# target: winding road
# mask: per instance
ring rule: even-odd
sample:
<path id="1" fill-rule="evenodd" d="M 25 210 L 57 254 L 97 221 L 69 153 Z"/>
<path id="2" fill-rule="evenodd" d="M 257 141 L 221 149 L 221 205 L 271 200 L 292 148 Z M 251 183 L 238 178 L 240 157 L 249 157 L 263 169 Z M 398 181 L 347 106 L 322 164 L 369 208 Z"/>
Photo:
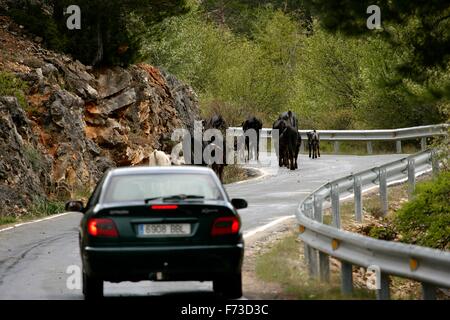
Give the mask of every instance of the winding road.
<path id="1" fill-rule="evenodd" d="M 78 226 L 81 216 L 76 213 L 67 213 L 42 221 L 26 224 L 9 229 L 0 230 L 0 299 L 83 299 L 81 288 L 67 288 L 67 281 L 70 275 L 67 271 L 70 266 L 81 266 L 78 245 Z M 255 179 L 227 185 L 226 188 L 230 196 L 245 198 L 249 203 L 249 208 L 240 211 L 245 238 L 264 231 L 265 226 L 293 215 L 299 202 L 316 188 L 330 180 L 401 158 L 405 155 L 395 155 L 357 156 L 333 155 L 323 155 L 320 159 L 310 160 L 305 154 L 299 157 L 299 170 L 293 171 L 271 167 L 264 168 L 260 165 L 251 165 L 262 170 L 264 175 Z M 105 297 L 129 296 L 134 297 L 188 295 L 213 297 L 211 282 L 156 282 L 145 281 L 137 283 L 128 282 L 117 284 L 105 283 Z"/>

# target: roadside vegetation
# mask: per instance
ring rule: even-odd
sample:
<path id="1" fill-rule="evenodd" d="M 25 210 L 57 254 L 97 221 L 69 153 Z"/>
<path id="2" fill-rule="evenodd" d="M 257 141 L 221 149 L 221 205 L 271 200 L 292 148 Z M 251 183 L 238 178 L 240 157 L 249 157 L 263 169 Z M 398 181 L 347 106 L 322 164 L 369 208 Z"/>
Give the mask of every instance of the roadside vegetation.
<path id="1" fill-rule="evenodd" d="M 16 215 L 0 215 L 0 226 L 20 223 L 43 218 L 57 214 L 63 213 L 65 210 L 65 204 L 67 200 L 67 196 L 54 194 L 46 197 L 34 197 L 28 206 L 28 207 L 20 209 Z M 83 201 L 86 204 L 91 194 L 91 190 L 87 187 L 85 188 L 79 188 L 71 192 L 72 194 L 71 199 L 75 199 Z"/>
<path id="2" fill-rule="evenodd" d="M 443 172 L 435 179 L 418 183 L 413 200 L 406 202 L 406 186 L 399 186 L 393 191 L 389 190 L 390 196 L 394 202 L 388 215 L 384 218 L 379 218 L 379 223 L 366 225 L 359 230 L 369 236 L 380 239 L 396 241 L 439 249 L 444 250 L 450 250 L 450 172 Z M 363 201 L 367 202 L 366 209 L 373 216 L 379 216 L 378 210 L 380 210 L 377 202 L 377 196 L 373 196 Z"/>
<path id="3" fill-rule="evenodd" d="M 250 176 L 249 171 L 246 169 L 238 165 L 234 164 L 230 165 L 228 165 L 224 167 L 224 173 L 223 180 L 224 178 L 223 184 L 228 184 L 240 181 L 246 180 L 251 177 Z"/>
<path id="4" fill-rule="evenodd" d="M 51 198 L 35 197 L 32 201 L 29 207 L 21 210 L 21 214 L 13 215 L 0 215 L 0 225 L 6 225 L 19 223 L 29 221 L 46 217 L 64 212 L 65 201 Z"/>
<path id="5" fill-rule="evenodd" d="M 315 300 L 320 299 L 372 299 L 375 297 L 374 292 L 363 288 L 356 288 L 352 296 L 346 296 L 341 294 L 340 289 L 340 280 L 338 272 L 331 272 L 331 276 L 330 283 L 323 283 L 310 278 L 307 269 L 304 259 L 302 243 L 297 239 L 298 233 L 291 229 L 285 237 L 273 245 L 274 246 L 256 258 L 256 274 L 259 279 L 269 283 L 274 282 L 280 285 L 282 290 L 282 297 L 290 299 Z M 332 267 L 337 268 L 336 261 Z"/>
<path id="6" fill-rule="evenodd" d="M 26 82 L 22 81 L 13 74 L 6 72 L 0 70 L 0 96 L 12 96 L 16 97 L 18 101 L 22 108 L 26 109 L 27 105 L 26 96 L 25 98 L 25 93 L 28 89 Z"/>
<path id="7" fill-rule="evenodd" d="M 394 241 L 430 247 L 450 251 L 450 172 L 442 172 L 437 178 L 431 179 L 429 175 L 419 179 L 413 201 L 408 201 L 408 187 L 406 183 L 389 187 L 389 212 L 386 217 L 382 217 L 378 191 L 372 191 L 363 196 L 363 206 L 364 220 L 362 224 L 354 221 L 354 200 L 348 200 L 340 204 L 340 210 L 343 228 L 347 230 L 382 240 Z M 355 291 L 351 297 L 344 297 L 340 292 L 340 280 L 339 262 L 332 258 L 330 262 L 331 268 L 331 283 L 323 283 L 317 280 L 310 279 L 304 259 L 303 243 L 297 239 L 298 233 L 291 228 L 283 237 L 256 258 L 256 274 L 259 280 L 269 283 L 275 283 L 282 288 L 281 298 L 310 299 L 375 299 L 374 291 L 367 289 L 367 279 L 371 276 L 364 268 L 354 267 L 353 274 Z M 393 299 L 421 299 L 421 288 L 420 283 L 399 277 L 391 277 L 391 294 Z M 327 208 L 324 212 L 324 223 L 331 223 L 331 211 Z M 449 299 L 445 293 L 438 291 L 438 299 Z"/>
<path id="8" fill-rule="evenodd" d="M 341 203 L 340 211 L 345 228 L 351 231 L 382 240 L 394 241 L 423 246 L 444 250 L 450 250 L 450 172 L 442 172 L 434 179 L 422 179 L 417 183 L 413 201 L 408 201 L 408 185 L 404 184 L 388 187 L 389 207 L 389 213 L 383 218 L 378 192 L 372 192 L 364 196 L 363 201 L 364 223 L 360 224 L 354 221 L 354 203 L 352 199 Z M 331 222 L 330 209 L 325 210 L 324 222 Z"/>

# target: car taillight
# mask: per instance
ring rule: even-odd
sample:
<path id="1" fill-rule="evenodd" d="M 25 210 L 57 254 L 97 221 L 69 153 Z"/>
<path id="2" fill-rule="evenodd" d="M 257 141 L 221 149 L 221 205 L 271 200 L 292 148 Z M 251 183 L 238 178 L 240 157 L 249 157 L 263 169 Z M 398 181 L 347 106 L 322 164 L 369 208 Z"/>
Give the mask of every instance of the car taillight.
<path id="1" fill-rule="evenodd" d="M 93 218 L 88 220 L 87 229 L 88 227 L 88 232 L 91 236 L 98 237 L 118 237 L 118 232 L 114 222 L 112 219 L 102 218 Z"/>
<path id="2" fill-rule="evenodd" d="M 153 210 L 174 210 L 178 208 L 178 205 L 152 205 L 151 208 Z"/>
<path id="3" fill-rule="evenodd" d="M 230 217 L 220 217 L 218 218 L 214 221 L 211 233 L 212 236 L 227 235 L 232 234 L 236 234 L 239 232 L 240 228 L 240 220 L 238 216 L 232 216 Z"/>

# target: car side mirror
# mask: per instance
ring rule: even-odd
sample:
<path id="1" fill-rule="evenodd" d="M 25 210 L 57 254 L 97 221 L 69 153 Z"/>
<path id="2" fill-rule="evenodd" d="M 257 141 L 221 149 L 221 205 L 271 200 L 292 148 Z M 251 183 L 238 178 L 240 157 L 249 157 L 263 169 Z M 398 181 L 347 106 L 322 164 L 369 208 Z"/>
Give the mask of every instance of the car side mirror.
<path id="1" fill-rule="evenodd" d="M 235 209 L 243 209 L 248 207 L 248 204 L 246 200 L 237 198 L 236 199 L 232 199 L 231 202 Z"/>
<path id="2" fill-rule="evenodd" d="M 65 205 L 65 211 L 70 212 L 83 212 L 84 208 L 84 205 L 82 201 L 74 200 L 70 200 L 72 201 L 68 201 Z"/>

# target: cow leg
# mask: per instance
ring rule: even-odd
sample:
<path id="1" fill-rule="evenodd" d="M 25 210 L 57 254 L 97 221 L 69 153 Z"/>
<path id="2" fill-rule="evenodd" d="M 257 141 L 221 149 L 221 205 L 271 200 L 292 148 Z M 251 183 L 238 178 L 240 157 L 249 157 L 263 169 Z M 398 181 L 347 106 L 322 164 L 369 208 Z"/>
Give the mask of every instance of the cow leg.
<path id="1" fill-rule="evenodd" d="M 311 158 L 312 154 L 311 155 L 312 151 L 312 148 L 311 143 L 308 143 L 309 158 Z"/>
<path id="2" fill-rule="evenodd" d="M 224 165 L 219 165 L 219 178 L 222 183 L 224 182 L 223 179 L 223 177 Z"/>
<path id="3" fill-rule="evenodd" d="M 318 157 L 320 157 L 320 144 L 318 141 L 317 146 Z"/>
<path id="4" fill-rule="evenodd" d="M 289 169 L 291 170 L 295 170 L 294 159 L 294 153 L 292 149 L 290 148 L 289 147 L 288 154 L 288 159 Z"/>
<path id="5" fill-rule="evenodd" d="M 256 149 L 257 149 L 256 152 L 256 159 L 259 163 L 259 137 L 256 138 L 258 139 Z"/>

